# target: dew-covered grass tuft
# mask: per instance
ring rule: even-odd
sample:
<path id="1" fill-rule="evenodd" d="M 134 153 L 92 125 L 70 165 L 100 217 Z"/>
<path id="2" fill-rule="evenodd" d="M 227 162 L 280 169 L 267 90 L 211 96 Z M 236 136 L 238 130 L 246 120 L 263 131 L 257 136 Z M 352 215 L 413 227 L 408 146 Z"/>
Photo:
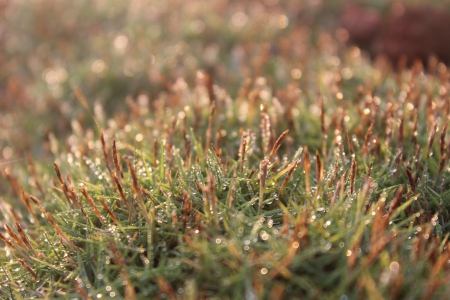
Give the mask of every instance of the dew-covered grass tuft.
<path id="1" fill-rule="evenodd" d="M 358 48 L 345 44 L 345 33 L 316 25 L 337 6 L 309 0 L 301 10 L 288 1 L 238 2 L 217 1 L 207 7 L 193 1 L 75 1 L 13 1 L 5 6 L 4 28 L 7 50 L 0 58 L 5 64 L 0 77 L 0 147 L 0 208 L 1 212 L 0 299 L 370 299 L 440 299 L 449 294 L 450 179 L 449 174 L 450 139 L 447 129 L 449 110 L 449 69 L 431 58 L 428 67 L 418 61 L 409 68 L 395 68 L 382 59 L 372 60 Z M 36 37 L 21 45 L 20 38 L 31 34 Z"/>

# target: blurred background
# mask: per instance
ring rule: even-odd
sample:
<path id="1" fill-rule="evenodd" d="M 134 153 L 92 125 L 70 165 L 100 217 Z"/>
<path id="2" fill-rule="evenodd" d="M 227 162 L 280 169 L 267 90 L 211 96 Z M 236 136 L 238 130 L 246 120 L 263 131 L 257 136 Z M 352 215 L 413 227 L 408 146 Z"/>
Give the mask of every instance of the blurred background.
<path id="1" fill-rule="evenodd" d="M 167 0 L 162 1 L 144 0 L 0 0 L 0 165 L 22 158 L 28 153 L 38 158 L 47 155 L 52 138 L 66 138 L 73 126 L 92 127 L 91 113 L 97 114 L 100 120 L 123 115 L 128 98 L 151 110 L 154 102 L 158 100 L 165 106 L 171 105 L 168 95 L 195 86 L 196 80 L 205 75 L 226 91 L 231 99 L 236 99 L 246 79 L 262 77 L 275 90 L 294 82 L 304 89 L 316 90 L 316 70 L 325 65 L 331 70 L 339 69 L 339 62 L 346 57 L 349 42 L 353 41 L 364 51 L 351 54 L 364 58 L 377 55 L 372 36 L 381 28 L 379 22 L 387 15 L 408 6 L 427 5 L 441 11 L 448 9 L 450 1 L 405 1 L 401 3 L 385 0 L 337 1 L 309 0 L 268 0 L 256 1 L 210 0 L 205 1 Z"/>

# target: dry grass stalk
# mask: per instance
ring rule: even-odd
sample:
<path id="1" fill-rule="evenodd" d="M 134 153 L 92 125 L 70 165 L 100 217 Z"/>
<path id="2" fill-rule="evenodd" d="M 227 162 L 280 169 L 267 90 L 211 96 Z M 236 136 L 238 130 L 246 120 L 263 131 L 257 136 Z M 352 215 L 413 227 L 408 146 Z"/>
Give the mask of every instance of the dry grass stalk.
<path id="1" fill-rule="evenodd" d="M 114 181 L 118 191 L 120 198 L 122 202 L 129 211 L 130 209 L 130 207 L 128 202 L 125 196 L 120 182 L 118 177 L 117 177 L 116 173 L 112 173 Z"/>
<path id="2" fill-rule="evenodd" d="M 404 116 L 402 115 L 400 119 L 399 130 L 398 142 L 400 150 L 401 149 L 403 149 L 404 141 Z"/>
<path id="3" fill-rule="evenodd" d="M 355 158 L 353 158 L 352 161 L 351 167 L 350 184 L 350 190 L 351 194 L 353 194 L 355 190 L 355 186 L 356 170 L 357 163 Z"/>
<path id="4" fill-rule="evenodd" d="M 378 203 L 374 203 L 371 208 L 375 210 L 375 216 L 373 220 L 371 234 L 371 244 L 374 245 L 381 237 L 385 235 L 386 230 L 389 220 L 385 215 L 384 217 L 384 211 L 386 203 L 386 201 L 384 200 L 379 200 Z"/>
<path id="5" fill-rule="evenodd" d="M 24 188 L 21 188 L 21 192 L 20 197 L 23 202 L 27 208 L 28 211 L 35 221 L 38 226 L 39 224 L 39 222 L 34 211 L 31 206 L 28 199 L 30 195 L 26 193 L 23 189 Z"/>
<path id="6" fill-rule="evenodd" d="M 33 271 L 29 265 L 22 260 L 21 259 L 17 259 L 18 261 L 26 271 L 30 273 L 34 279 L 37 279 L 37 274 Z"/>
<path id="7" fill-rule="evenodd" d="M 444 152 L 440 160 L 439 166 L 438 169 L 436 173 L 435 179 L 435 183 L 437 183 L 439 176 L 443 170 L 447 161 L 447 154 Z"/>
<path id="8" fill-rule="evenodd" d="M 443 156 L 446 151 L 446 143 L 445 139 L 448 123 L 448 121 L 447 121 L 442 129 L 440 136 L 440 153 L 441 157 Z"/>
<path id="9" fill-rule="evenodd" d="M 28 249 L 27 245 L 13 232 L 9 225 L 5 224 L 4 225 L 4 229 L 5 227 L 6 231 L 9 235 L 14 241 L 16 244 L 25 249 Z"/>
<path id="10" fill-rule="evenodd" d="M 240 149 L 241 165 L 241 172 L 242 174 L 244 170 L 245 158 L 247 142 L 248 132 L 244 131 L 244 132 L 241 139 Z"/>
<path id="11" fill-rule="evenodd" d="M 251 179 L 256 172 L 256 170 L 257 170 L 254 166 L 250 171 L 247 177 L 249 179 Z"/>
<path id="12" fill-rule="evenodd" d="M 391 202 L 389 207 L 388 214 L 387 218 L 389 219 L 398 207 L 400 206 L 403 193 L 403 187 L 400 187 L 397 192 L 397 194 L 395 198 Z"/>
<path id="13" fill-rule="evenodd" d="M 265 106 L 261 104 L 260 109 L 261 107 L 260 126 L 262 142 L 262 147 L 263 155 L 266 156 L 269 151 L 271 143 L 272 137 L 272 127 L 270 119 L 270 117 L 267 112 Z"/>
<path id="14" fill-rule="evenodd" d="M 72 203 L 74 203 L 76 208 L 80 208 L 81 211 L 85 218 L 87 219 L 87 216 L 83 208 L 83 206 L 77 195 L 74 187 L 72 186 L 70 186 L 69 189 L 69 194 L 72 200 Z"/>
<path id="15" fill-rule="evenodd" d="M 283 218 L 282 225 L 283 225 L 280 230 L 280 234 L 283 235 L 289 234 L 288 233 L 289 229 L 291 221 L 291 220 L 287 214 L 283 214 Z"/>
<path id="16" fill-rule="evenodd" d="M 395 165 L 392 171 L 393 176 L 395 177 L 398 173 L 399 166 L 400 164 L 403 160 L 403 149 L 399 149 L 396 156 L 394 160 L 394 165 Z"/>
<path id="17" fill-rule="evenodd" d="M 373 166 L 373 163 L 371 163 L 368 168 L 366 174 L 365 179 L 365 183 L 368 183 L 371 179 L 371 174 Z"/>
<path id="18" fill-rule="evenodd" d="M 188 138 L 187 131 L 187 118 L 183 118 L 182 123 L 181 133 L 183 138 L 184 144 L 185 156 L 185 160 L 184 165 L 187 169 L 190 165 L 191 155 L 191 142 Z M 154 159 L 156 162 L 156 155 Z"/>
<path id="19" fill-rule="evenodd" d="M 316 180 L 318 187 L 322 184 L 323 174 L 323 168 L 320 157 L 319 152 L 320 151 L 316 150 Z M 318 190 L 319 192 L 319 187 Z"/>
<path id="20" fill-rule="evenodd" d="M 206 74 L 205 72 L 204 83 L 206 88 L 208 92 L 208 96 L 210 101 L 210 103 L 214 103 L 216 98 L 215 96 L 214 89 L 214 79 L 212 73 L 213 72 L 207 72 Z"/>
<path id="21" fill-rule="evenodd" d="M 1 240 L 8 246 L 16 251 L 30 264 L 32 264 L 32 262 L 29 257 L 25 254 L 17 247 L 13 244 L 0 232 L 0 240 Z"/>
<path id="22" fill-rule="evenodd" d="M 351 157 L 353 158 L 354 156 L 353 144 L 348 132 L 347 130 L 346 132 L 347 142 L 349 150 L 350 156 Z"/>
<path id="23" fill-rule="evenodd" d="M 185 162 L 185 167 L 188 168 L 190 167 L 191 157 L 191 142 L 187 140 L 186 139 L 185 148 L 186 157 Z"/>
<path id="24" fill-rule="evenodd" d="M 406 163 L 404 165 L 407 176 L 411 187 L 411 189 L 414 193 L 416 190 L 416 186 L 415 179 L 408 165 L 407 166 Z"/>
<path id="25" fill-rule="evenodd" d="M 42 205 L 40 200 L 35 197 L 31 195 L 30 198 L 38 207 L 41 211 L 41 212 L 45 214 L 46 217 L 64 243 L 68 244 L 73 250 L 78 251 L 78 248 L 71 242 L 69 238 L 60 227 L 56 223 L 51 215 Z"/>
<path id="26" fill-rule="evenodd" d="M 233 207 L 235 197 L 236 187 L 237 168 L 234 168 L 233 175 L 232 183 L 231 186 L 230 195 L 228 201 L 228 207 L 231 208 Z"/>
<path id="27" fill-rule="evenodd" d="M 266 179 L 268 171 L 269 160 L 266 157 L 260 164 L 259 176 L 260 184 L 259 201 L 258 210 L 258 214 L 260 214 L 261 213 L 262 205 L 264 197 L 265 186 L 266 184 Z"/>
<path id="28" fill-rule="evenodd" d="M 225 166 L 224 166 L 221 154 L 221 149 L 216 149 L 216 147 L 211 143 L 210 147 L 211 146 L 213 150 L 213 151 L 219 162 L 220 167 L 223 173 L 224 171 L 225 173 Z"/>
<path id="29" fill-rule="evenodd" d="M 434 141 L 437 130 L 438 123 L 439 122 L 435 121 L 431 131 L 429 134 L 428 144 L 427 149 L 427 159 L 429 158 L 432 153 L 432 148 Z"/>
<path id="30" fill-rule="evenodd" d="M 215 139 L 215 143 L 218 149 L 221 150 L 221 136 L 220 132 L 216 132 Z"/>
<path id="31" fill-rule="evenodd" d="M 212 133 L 215 109 L 215 103 L 213 100 L 210 105 L 210 112 L 206 134 L 205 148 L 204 149 L 205 153 L 209 152 L 208 151 L 209 146 L 211 143 Z"/>
<path id="32" fill-rule="evenodd" d="M 178 221 L 177 214 L 176 210 L 174 210 L 171 212 L 172 222 L 172 227 L 176 230 L 174 231 L 178 231 Z"/>
<path id="33" fill-rule="evenodd" d="M 188 219 L 191 214 L 192 208 L 192 200 L 190 199 L 190 195 L 185 191 L 183 191 L 183 215 L 182 219 L 183 227 L 183 232 L 184 230 L 185 232 Z"/>
<path id="34" fill-rule="evenodd" d="M 153 143 L 153 161 L 154 167 L 158 167 L 159 166 L 158 157 L 158 142 L 156 138 L 155 139 Z"/>
<path id="35" fill-rule="evenodd" d="M 160 276 L 158 276 L 156 280 L 156 282 L 162 293 L 171 300 L 175 300 L 177 299 L 176 294 L 173 288 L 167 281 L 164 277 Z"/>
<path id="36" fill-rule="evenodd" d="M 110 216 L 114 223 L 116 223 L 118 226 L 120 223 L 117 218 L 113 212 L 109 207 L 102 197 L 99 197 L 99 200 L 103 207 L 107 212 Z"/>
<path id="37" fill-rule="evenodd" d="M 417 111 L 414 112 L 416 112 L 414 116 L 414 120 L 412 129 L 412 133 L 411 140 L 415 148 L 417 144 L 418 126 L 418 122 Z"/>
<path id="38" fill-rule="evenodd" d="M 331 187 L 337 178 L 339 174 L 339 168 L 337 160 L 334 165 L 333 175 L 332 175 L 328 181 L 327 186 L 327 187 Z"/>
<path id="39" fill-rule="evenodd" d="M 137 175 L 133 166 L 130 160 L 128 158 L 127 160 L 127 164 L 130 171 L 133 183 L 133 189 L 134 191 L 137 196 L 142 213 L 143 216 L 147 223 L 148 224 L 150 224 L 150 221 L 148 217 L 148 213 L 147 209 L 145 205 L 145 202 L 143 198 L 138 180 Z"/>
<path id="40" fill-rule="evenodd" d="M 305 146 L 304 149 L 304 160 L 305 178 L 305 187 L 306 193 L 309 197 L 310 193 L 310 181 L 309 177 L 311 165 L 310 161 L 310 157 L 307 146 Z"/>
<path id="41" fill-rule="evenodd" d="M 374 125 L 375 124 L 371 123 L 366 133 L 362 150 L 362 154 L 364 158 L 367 155 L 368 151 L 368 147 L 371 135 L 372 135 L 372 130 Z"/>
<path id="42" fill-rule="evenodd" d="M 200 232 L 201 232 L 203 228 L 202 223 L 202 219 L 201 214 L 197 213 L 196 212 L 195 219 L 195 229 L 199 231 Z"/>
<path id="43" fill-rule="evenodd" d="M 100 137 L 102 148 L 103 156 L 105 164 L 110 174 L 112 173 L 112 171 L 110 167 L 111 161 L 110 163 L 110 159 L 108 153 L 106 149 L 106 145 L 104 137 L 104 133 L 102 129 Z"/>
<path id="44" fill-rule="evenodd" d="M 346 178 L 347 180 L 348 168 L 341 177 L 341 178 L 338 182 L 334 193 L 332 198 L 331 199 L 330 204 L 333 205 L 335 204 L 337 199 L 342 199 L 344 191 L 344 186 Z"/>
<path id="45" fill-rule="evenodd" d="M 117 149 L 115 140 L 113 140 L 112 153 L 113 151 L 113 159 L 115 170 L 116 175 L 122 178 L 123 180 L 123 173 L 122 168 L 120 162 L 120 158 Z M 114 175 L 113 176 L 114 178 Z"/>
<path id="46" fill-rule="evenodd" d="M 142 187 L 140 189 L 142 193 L 146 195 L 151 200 L 154 205 L 157 205 L 157 203 L 152 196 L 150 192 L 151 191 L 149 191 L 146 189 Z"/>
<path id="47" fill-rule="evenodd" d="M 297 232 L 297 237 L 300 238 L 300 242 L 302 242 L 303 246 L 307 246 L 309 243 L 309 239 L 308 218 L 308 209 L 304 207 L 300 218 L 298 223 L 296 224 L 297 228 L 296 230 L 294 226 L 294 233 Z"/>
<path id="48" fill-rule="evenodd" d="M 288 170 L 288 174 L 287 175 L 283 181 L 281 186 L 278 192 L 279 197 L 282 193 L 286 185 L 293 173 L 297 165 L 299 164 L 300 160 L 300 159 L 290 164 L 285 170 Z"/>
<path id="49" fill-rule="evenodd" d="M 320 114 L 321 128 L 321 132 L 322 150 L 322 154 L 325 158 L 327 149 L 326 148 L 326 141 L 327 137 L 325 121 L 325 114 L 324 101 L 324 97 L 322 96 L 319 97 L 320 105 Z"/>
<path id="50" fill-rule="evenodd" d="M 448 268 L 448 261 L 450 257 L 450 255 L 449 251 L 442 251 L 438 256 L 434 265 L 431 272 L 431 276 L 432 278 L 436 278 L 443 269 Z M 446 246 L 447 247 L 449 247 L 450 245 L 447 241 Z"/>
<path id="51" fill-rule="evenodd" d="M 203 190 L 199 182 L 195 179 L 194 178 L 194 183 L 197 189 L 197 190 L 201 196 L 203 194 Z"/>
<path id="52" fill-rule="evenodd" d="M 29 250 L 33 251 L 34 254 L 36 254 L 34 249 L 24 231 L 19 221 L 19 219 L 17 215 L 13 210 L 11 207 L 11 211 L 14 218 L 14 221 L 15 227 L 19 234 L 22 240 L 26 246 Z"/>
<path id="53" fill-rule="evenodd" d="M 104 223 L 105 219 L 100 213 L 94 201 L 90 195 L 89 194 L 85 187 L 81 187 L 80 189 L 83 195 L 89 204 L 93 209 L 95 215 L 97 216 L 101 223 Z"/>
<path id="54" fill-rule="evenodd" d="M 273 157 L 274 157 L 278 150 L 281 145 L 281 143 L 285 137 L 289 132 L 289 130 L 286 130 L 281 134 L 274 144 L 271 151 L 269 155 L 269 161 L 272 161 Z"/>
<path id="55" fill-rule="evenodd" d="M 69 193 L 68 187 L 66 183 L 61 174 L 58 164 L 55 161 L 54 166 L 54 168 L 58 179 L 60 183 L 62 190 L 65 196 L 68 203 L 71 204 L 72 204 L 71 197 Z"/>
<path id="56" fill-rule="evenodd" d="M 74 282 L 73 285 L 76 292 L 81 295 L 84 299 L 91 300 L 92 300 L 92 296 L 91 298 L 88 293 L 79 285 L 77 281 L 72 281 Z"/>

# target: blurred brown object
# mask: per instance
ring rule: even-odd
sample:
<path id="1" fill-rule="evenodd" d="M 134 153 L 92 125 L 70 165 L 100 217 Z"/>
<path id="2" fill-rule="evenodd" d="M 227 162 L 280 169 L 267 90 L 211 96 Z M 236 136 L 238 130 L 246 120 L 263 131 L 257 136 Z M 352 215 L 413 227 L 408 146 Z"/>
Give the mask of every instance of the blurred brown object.
<path id="1" fill-rule="evenodd" d="M 355 4 L 347 4 L 341 17 L 341 26 L 348 31 L 349 35 L 350 42 L 355 44 L 363 48 L 368 49 L 379 31 L 381 22 L 381 18 L 380 14 L 377 10 L 373 9 L 368 9 L 364 8 L 359 5 Z"/>
<path id="2" fill-rule="evenodd" d="M 399 3 L 394 3 L 387 15 L 383 15 L 379 12 L 373 9 L 364 8 L 356 4 L 348 4 L 344 9 L 341 19 L 341 26 L 349 32 L 349 41 L 364 49 L 369 51 L 372 56 L 385 55 L 392 63 L 398 63 L 401 58 L 405 58 L 410 65 L 416 58 L 426 63 L 430 56 L 434 55 L 447 64 L 450 64 L 450 13 L 446 11 L 442 11 L 427 5 L 423 4 L 416 6 L 406 6 Z"/>

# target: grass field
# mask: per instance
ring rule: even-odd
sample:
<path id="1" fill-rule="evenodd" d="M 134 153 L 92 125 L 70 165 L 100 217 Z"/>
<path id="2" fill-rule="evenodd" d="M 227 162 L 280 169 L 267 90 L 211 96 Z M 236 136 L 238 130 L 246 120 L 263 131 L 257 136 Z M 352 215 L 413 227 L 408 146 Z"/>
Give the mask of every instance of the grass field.
<path id="1" fill-rule="evenodd" d="M 346 43 L 348 36 L 339 26 L 339 13 L 344 1 L 200 1 L 0 0 L 0 247 L 0 298 L 5 299 L 392 299 L 445 299 L 450 293 L 450 250 L 448 241 L 450 225 L 450 134 L 447 130 L 450 107 L 450 70 L 432 58 L 426 67 L 417 62 L 409 68 L 392 66 L 381 58 L 371 60 L 365 52 Z M 382 11 L 387 10 L 391 1 L 359 1 Z"/>

